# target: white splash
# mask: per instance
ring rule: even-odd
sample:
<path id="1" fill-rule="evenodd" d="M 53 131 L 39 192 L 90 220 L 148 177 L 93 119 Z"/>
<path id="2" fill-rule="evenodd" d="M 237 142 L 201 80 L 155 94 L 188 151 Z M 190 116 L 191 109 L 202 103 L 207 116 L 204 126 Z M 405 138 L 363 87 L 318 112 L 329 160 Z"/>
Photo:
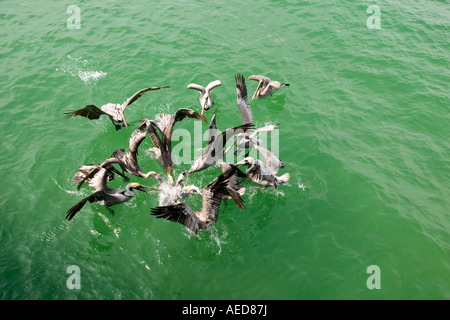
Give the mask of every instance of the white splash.
<path id="1" fill-rule="evenodd" d="M 302 189 L 303 192 L 307 187 L 307 186 L 302 183 L 298 183 L 298 188 Z"/>
<path id="2" fill-rule="evenodd" d="M 166 182 L 162 182 L 159 188 L 160 190 L 158 198 L 159 200 L 159 205 L 161 206 L 165 206 L 173 204 L 173 199 L 177 198 L 179 193 L 179 188 L 175 187 L 170 184 Z"/>
<path id="3" fill-rule="evenodd" d="M 61 68 L 56 68 L 56 70 L 65 73 L 67 73 L 74 77 L 78 77 L 80 79 L 85 83 L 88 83 L 92 81 L 97 81 L 101 78 L 107 76 L 107 72 L 92 70 L 94 68 L 90 64 L 88 60 L 84 59 L 81 57 L 72 57 L 71 55 L 67 55 L 67 61 L 63 62 Z"/>
<path id="4" fill-rule="evenodd" d="M 83 71 L 79 70 L 78 73 L 79 78 L 86 83 L 92 80 L 97 81 L 98 81 L 98 79 L 103 77 L 107 75 L 107 73 L 100 71 Z"/>

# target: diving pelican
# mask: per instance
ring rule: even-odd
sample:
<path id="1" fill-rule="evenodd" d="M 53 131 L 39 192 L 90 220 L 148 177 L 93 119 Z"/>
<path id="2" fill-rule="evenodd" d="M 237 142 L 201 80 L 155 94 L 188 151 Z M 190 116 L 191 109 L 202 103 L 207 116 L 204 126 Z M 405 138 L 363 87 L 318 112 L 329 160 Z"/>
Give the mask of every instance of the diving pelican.
<path id="1" fill-rule="evenodd" d="M 227 188 L 229 189 L 229 193 L 231 193 L 236 192 L 239 196 L 243 196 L 246 190 L 242 183 L 246 180 L 247 176 L 243 172 L 239 170 L 235 170 L 234 174 L 229 178 Z M 225 162 L 221 162 L 220 166 L 222 173 L 225 173 L 232 168 L 232 164 Z M 228 194 L 223 197 L 223 199 L 232 199 L 233 197 L 229 194 Z"/>
<path id="2" fill-rule="evenodd" d="M 189 170 L 184 172 L 184 176 L 185 175 L 205 169 L 219 160 L 223 158 L 224 154 L 224 147 L 229 139 L 233 136 L 239 134 L 237 133 L 245 132 L 253 127 L 253 124 L 249 123 L 227 129 L 217 134 L 216 120 L 215 122 L 216 117 L 217 107 L 215 112 L 210 122 L 209 129 L 209 133 L 208 140 L 207 144 L 202 153 L 194 162 Z"/>
<path id="3" fill-rule="evenodd" d="M 73 178 L 74 182 L 78 184 L 84 182 L 88 183 L 89 184 L 91 179 L 85 177 L 88 175 L 94 170 L 96 170 L 99 165 L 97 164 L 98 165 L 91 164 L 93 165 L 83 165 L 78 168 L 76 173 L 75 173 Z M 111 164 L 104 167 L 108 170 L 107 171 L 106 176 L 107 182 L 112 181 L 115 177 L 115 173 L 123 177 L 126 182 L 128 182 L 129 178 L 119 171 Z"/>
<path id="4" fill-rule="evenodd" d="M 239 73 L 238 72 L 236 76 L 235 77 L 237 96 L 237 104 L 241 114 L 243 124 L 249 123 L 253 123 L 254 121 L 252 112 L 248 101 L 247 90 L 247 89 L 244 76 Z"/>
<path id="5" fill-rule="evenodd" d="M 64 114 L 69 118 L 76 116 L 80 116 L 85 117 L 91 120 L 98 119 L 103 115 L 107 115 L 114 125 L 116 130 L 121 129 L 124 125 L 128 130 L 128 125 L 123 114 L 126 107 L 130 105 L 142 96 L 143 93 L 150 91 L 158 90 L 164 88 L 169 88 L 169 86 L 161 86 L 157 87 L 150 87 L 140 90 L 133 95 L 122 104 L 108 103 L 104 105 L 100 108 L 94 105 L 88 105 L 83 108 L 76 110 L 70 110 Z"/>
<path id="6" fill-rule="evenodd" d="M 242 119 L 243 124 L 249 123 L 253 123 L 254 119 L 248 100 L 247 94 L 247 90 L 244 76 L 239 73 L 235 77 L 236 82 L 237 100 L 237 105 L 240 111 Z M 252 144 L 260 143 L 261 141 L 254 138 L 261 132 L 267 132 L 272 131 L 279 126 L 273 125 L 267 125 L 267 126 L 259 128 L 255 130 L 252 129 L 248 130 L 244 133 L 239 133 L 235 138 L 233 144 L 226 149 L 225 154 L 236 144 L 238 148 L 249 148 L 246 157 L 249 154 Z M 239 149 L 235 153 L 236 156 L 239 152 Z"/>
<path id="7" fill-rule="evenodd" d="M 110 157 L 102 162 L 99 166 L 95 166 L 93 170 L 88 173 L 84 177 L 79 183 L 78 188 L 80 188 L 81 184 L 87 180 L 92 178 L 101 168 L 110 168 L 114 164 L 118 164 L 124 172 L 143 178 L 154 177 L 158 182 L 163 180 L 162 178 L 157 172 L 151 171 L 144 173 L 139 165 L 137 160 L 138 148 L 146 137 L 149 131 L 150 125 L 150 121 L 147 120 L 142 123 L 139 128 L 135 129 L 132 133 L 129 139 L 129 147 L 127 152 L 123 149 L 118 149 L 114 151 Z"/>
<path id="8" fill-rule="evenodd" d="M 244 133 L 237 134 L 233 144 L 228 147 L 225 151 L 225 154 L 234 146 L 236 145 L 238 149 L 235 153 L 235 155 L 238 155 L 240 151 L 239 149 L 243 149 L 248 148 L 248 150 L 245 156 L 247 157 L 250 152 L 251 147 L 262 142 L 261 140 L 255 138 L 259 133 L 264 132 L 270 132 L 278 128 L 278 125 L 273 125 L 271 124 L 254 130 L 250 130 Z"/>
<path id="9" fill-rule="evenodd" d="M 188 84 L 187 88 L 192 89 L 198 90 L 200 93 L 199 101 L 202 108 L 201 114 L 203 115 L 204 111 L 210 109 L 214 102 L 212 97 L 211 94 L 211 90 L 221 85 L 221 81 L 220 80 L 217 80 L 210 82 L 206 87 L 193 83 Z"/>
<path id="10" fill-rule="evenodd" d="M 166 114 L 159 114 L 158 117 L 160 121 L 156 122 L 152 120 L 144 119 L 140 120 L 149 122 L 149 127 L 148 132 L 154 146 L 148 150 L 155 154 L 156 158 L 161 164 L 170 178 L 171 178 L 171 171 L 174 165 L 172 158 L 172 135 L 174 126 L 177 122 L 181 121 L 187 117 L 194 119 L 198 119 L 206 122 L 206 117 L 195 111 L 187 108 L 179 108 L 174 115 Z"/>
<path id="11" fill-rule="evenodd" d="M 125 189 L 112 189 L 106 185 L 107 175 L 107 169 L 101 167 L 99 171 L 90 181 L 91 186 L 96 190 L 88 196 L 82 199 L 67 211 L 66 219 L 71 220 L 83 207 L 88 201 L 91 203 L 96 202 L 109 208 L 110 207 L 116 204 L 122 203 L 127 201 L 135 195 L 134 190 L 146 192 L 145 188 L 151 189 L 153 188 L 136 183 L 128 183 Z"/>
<path id="12" fill-rule="evenodd" d="M 167 206 L 162 206 L 151 209 L 151 214 L 159 218 L 163 218 L 173 222 L 177 222 L 183 225 L 196 234 L 197 234 L 199 230 L 206 230 L 214 223 L 218 220 L 221 202 L 224 196 L 230 194 L 238 205 L 239 209 L 244 207 L 244 202 L 237 192 L 230 193 L 228 186 L 229 179 L 238 169 L 234 166 L 216 178 L 202 190 L 202 205 L 201 210 L 195 211 L 185 202 Z"/>
<path id="13" fill-rule="evenodd" d="M 258 75 L 252 75 L 248 78 L 251 80 L 259 81 L 258 87 L 257 88 L 252 98 L 252 102 L 255 98 L 262 98 L 272 94 L 273 89 L 277 89 L 278 90 L 282 88 L 284 86 L 289 86 L 289 84 L 285 83 L 281 83 L 278 81 L 271 80 L 270 78 L 264 76 Z"/>
<path id="14" fill-rule="evenodd" d="M 258 159 L 255 159 L 251 157 L 247 157 L 234 165 L 239 166 L 248 166 L 246 173 L 250 180 L 255 183 L 263 186 L 263 189 L 272 186 L 277 190 L 277 185 L 281 185 L 286 183 L 290 179 L 290 174 L 286 173 L 281 176 L 277 176 L 279 169 L 284 168 L 284 163 L 270 151 L 256 144 L 255 147 L 257 150 L 263 157 L 266 163 L 264 163 Z"/>

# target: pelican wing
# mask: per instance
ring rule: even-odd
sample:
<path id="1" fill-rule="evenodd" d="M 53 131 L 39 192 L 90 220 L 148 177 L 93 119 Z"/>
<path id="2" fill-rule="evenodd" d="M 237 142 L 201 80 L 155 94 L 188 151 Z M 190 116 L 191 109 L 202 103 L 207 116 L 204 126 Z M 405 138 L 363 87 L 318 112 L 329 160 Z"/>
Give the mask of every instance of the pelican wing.
<path id="1" fill-rule="evenodd" d="M 83 182 L 86 175 L 88 174 L 98 166 L 96 165 L 92 164 L 94 165 L 83 165 L 78 168 L 76 173 L 75 173 L 73 178 L 74 182 L 78 184 L 78 183 Z"/>
<path id="2" fill-rule="evenodd" d="M 265 161 L 268 168 L 269 169 L 275 174 L 280 170 L 278 169 L 284 168 L 284 164 L 283 163 L 275 154 L 261 146 L 256 144 L 255 147 L 257 151 L 261 154 Z"/>
<path id="3" fill-rule="evenodd" d="M 267 82 L 271 81 L 271 79 L 267 77 L 260 75 L 252 75 L 248 78 L 251 80 L 253 80 L 261 82 Z"/>
<path id="4" fill-rule="evenodd" d="M 194 83 L 189 83 L 191 84 L 188 84 L 187 88 L 196 90 L 200 91 L 201 94 L 204 94 L 205 92 L 205 87 L 202 86 Z"/>
<path id="5" fill-rule="evenodd" d="M 124 149 L 120 149 L 115 151 L 114 151 L 110 158 L 106 159 L 99 165 L 94 165 L 92 170 L 90 172 L 86 172 L 84 176 L 76 182 L 78 182 L 77 190 L 78 188 L 79 190 L 84 182 L 88 182 L 89 186 L 97 190 L 101 190 L 106 188 L 107 177 L 107 173 L 112 171 L 117 173 L 122 176 L 124 176 L 114 168 L 109 169 L 108 166 L 117 163 L 124 169 L 123 158 L 124 154 Z"/>
<path id="6" fill-rule="evenodd" d="M 209 92 L 213 89 L 221 85 L 221 81 L 220 80 L 216 80 L 211 82 L 205 87 L 205 91 L 207 92 Z"/>
<path id="7" fill-rule="evenodd" d="M 220 133 L 221 137 L 221 139 L 217 139 L 216 143 L 216 147 L 221 141 L 222 143 L 220 146 L 221 153 L 223 153 L 223 149 L 230 138 L 240 133 L 243 133 L 249 130 L 253 129 L 254 125 L 251 123 L 247 123 L 242 125 L 230 128 L 225 130 Z"/>
<path id="8" fill-rule="evenodd" d="M 245 193 L 245 187 L 243 187 L 242 183 L 244 180 L 248 180 L 247 175 L 238 169 L 234 169 L 233 175 L 229 176 L 227 189 L 230 196 L 235 202 L 237 206 L 241 209 L 245 207 L 243 200 L 239 197 Z M 232 169 L 232 165 L 223 161 L 220 165 L 222 173 L 226 173 L 228 170 Z"/>
<path id="9" fill-rule="evenodd" d="M 223 197 L 229 195 L 234 199 L 239 208 L 244 208 L 244 203 L 238 193 L 233 190 L 230 191 L 229 184 L 231 178 L 240 171 L 236 166 L 230 164 L 228 168 L 220 175 L 216 178 L 210 183 L 202 190 L 202 203 L 201 216 L 207 217 L 207 220 L 213 222 L 217 221 L 219 215 L 220 209 L 220 205 Z"/>
<path id="10" fill-rule="evenodd" d="M 169 88 L 169 86 L 159 86 L 157 87 L 150 87 L 143 89 L 140 90 L 134 94 L 122 104 L 122 112 L 124 111 L 126 107 L 130 105 L 141 97 L 143 93 L 145 93 L 149 91 L 153 91 L 158 90 L 164 88 Z"/>
<path id="11" fill-rule="evenodd" d="M 173 130 L 175 123 L 179 122 L 186 118 L 187 117 L 193 119 L 198 119 L 203 121 L 206 122 L 206 117 L 195 111 L 191 109 L 185 108 L 179 108 L 173 117 L 171 122 L 167 127 L 165 131 L 165 135 L 166 143 L 170 143 L 171 141 Z"/>
<path id="12" fill-rule="evenodd" d="M 278 90 L 282 87 L 282 84 L 278 81 L 270 81 L 268 85 L 268 87 L 270 87 L 274 88 Z"/>
<path id="13" fill-rule="evenodd" d="M 97 168 L 93 170 L 93 176 L 89 178 L 89 186 L 93 188 L 98 191 L 98 190 L 102 190 L 106 189 L 107 178 L 107 174 L 108 170 L 104 167 L 100 166 L 97 166 Z M 92 171 L 90 175 L 88 176 L 92 175 Z"/>
<path id="14" fill-rule="evenodd" d="M 200 229 L 201 222 L 194 212 L 186 203 L 182 202 L 174 205 L 166 206 L 162 206 L 151 209 L 151 214 L 158 218 L 162 218 L 166 219 L 170 221 L 179 223 L 185 226 L 190 230 L 196 234 L 197 234 Z"/>
<path id="15" fill-rule="evenodd" d="M 247 90 L 245 82 L 245 78 L 240 74 L 238 73 L 235 78 L 236 82 L 237 100 L 237 104 L 241 114 L 243 122 L 243 124 L 248 123 L 253 123 L 253 117 L 251 109 L 248 101 Z"/>
<path id="16" fill-rule="evenodd" d="M 90 120 L 94 120 L 98 119 L 102 115 L 108 115 L 109 117 L 109 114 L 103 111 L 99 108 L 94 105 L 88 105 L 83 108 L 76 110 L 70 110 L 67 112 L 65 112 L 66 117 L 69 118 L 76 116 L 81 116 L 89 119 Z"/>
<path id="17" fill-rule="evenodd" d="M 86 197 L 81 200 L 73 206 L 67 211 L 66 219 L 70 221 L 76 214 L 76 213 L 80 211 L 86 203 L 88 201 L 91 203 L 98 201 L 104 200 L 108 197 L 107 196 L 105 192 L 101 190 L 98 190 Z"/>
<path id="18" fill-rule="evenodd" d="M 148 132 L 149 132 L 150 121 L 146 121 L 141 124 L 139 128 L 135 129 L 132 133 L 129 140 L 129 152 L 134 155 L 134 156 L 138 154 L 138 149 L 142 142 L 146 137 Z"/>
<path id="19" fill-rule="evenodd" d="M 249 137 L 251 139 L 253 138 L 261 132 L 270 132 L 278 128 L 278 125 L 266 125 L 268 126 L 261 127 L 257 129 L 253 132 L 252 133 Z"/>
<path id="20" fill-rule="evenodd" d="M 228 140 L 233 136 L 246 131 L 253 128 L 253 124 L 250 123 L 235 127 L 230 128 L 223 131 L 217 134 L 217 129 L 215 125 L 215 113 L 211 121 L 208 142 L 202 153 L 202 155 L 195 161 L 191 167 L 190 172 L 194 172 L 199 171 L 206 168 L 214 163 L 218 160 L 223 158 L 224 154 L 224 148 Z"/>

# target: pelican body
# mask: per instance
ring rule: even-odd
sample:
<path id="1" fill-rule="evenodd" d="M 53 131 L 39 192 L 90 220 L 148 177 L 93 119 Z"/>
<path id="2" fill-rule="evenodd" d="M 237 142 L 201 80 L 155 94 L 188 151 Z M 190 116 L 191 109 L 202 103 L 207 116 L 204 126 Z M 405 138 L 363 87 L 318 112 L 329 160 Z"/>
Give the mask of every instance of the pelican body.
<path id="1" fill-rule="evenodd" d="M 163 218 L 173 222 L 177 222 L 183 225 L 196 234 L 197 234 L 199 230 L 206 230 L 214 223 L 218 220 L 220 207 L 223 197 L 229 194 L 234 198 L 239 208 L 244 208 L 244 202 L 240 196 L 235 192 L 229 193 L 228 182 L 229 184 L 229 178 L 233 176 L 238 169 L 234 166 L 224 173 L 223 173 L 206 186 L 202 191 L 202 205 L 201 210 L 195 211 L 187 204 L 183 202 L 174 205 L 166 206 L 162 206 L 151 209 L 151 214 L 159 218 Z"/>
<path id="2" fill-rule="evenodd" d="M 137 156 L 139 147 L 148 134 L 148 130 L 150 126 L 150 121 L 144 121 L 139 128 L 133 131 L 129 140 L 129 148 L 127 153 L 124 149 L 116 149 L 109 158 L 103 161 L 100 165 L 91 167 L 92 169 L 88 172 L 84 172 L 84 177 L 80 175 L 78 177 L 78 189 L 80 188 L 83 182 L 86 182 L 99 172 L 100 168 L 114 168 L 112 164 L 118 164 L 124 172 L 140 177 L 145 178 L 152 177 L 159 181 L 163 181 L 160 175 L 154 171 L 150 171 L 145 174 L 138 163 Z M 114 172 L 118 173 L 117 169 L 113 169 Z M 120 175 L 124 175 L 119 173 Z"/>
<path id="3" fill-rule="evenodd" d="M 214 102 L 212 97 L 211 94 L 211 90 L 221 85 L 221 84 L 220 80 L 217 80 L 210 82 L 206 87 L 193 83 L 188 84 L 187 88 L 191 89 L 198 90 L 200 94 L 199 101 L 202 108 L 201 114 L 203 115 L 203 114 L 205 110 L 209 110 L 212 106 Z"/>
<path id="4" fill-rule="evenodd" d="M 286 183 L 290 179 L 290 174 L 286 173 L 281 176 L 277 176 L 279 169 L 284 168 L 284 164 L 270 151 L 256 144 L 255 147 L 260 154 L 262 155 L 266 162 L 266 164 L 258 159 L 255 159 L 251 157 L 247 157 L 242 160 L 235 165 L 238 167 L 243 166 L 247 166 L 246 173 L 250 180 L 255 183 L 261 185 L 265 189 L 268 187 L 272 186 L 277 190 L 277 185 L 281 185 Z"/>
<path id="5" fill-rule="evenodd" d="M 281 83 L 278 81 L 271 80 L 270 78 L 264 76 L 258 75 L 252 75 L 248 78 L 251 80 L 254 80 L 259 82 L 256 90 L 252 98 L 253 101 L 256 98 L 263 98 L 268 96 L 272 94 L 273 90 L 274 89 L 278 90 L 282 88 L 284 86 L 289 86 L 289 84 L 285 83 Z"/>
<path id="6" fill-rule="evenodd" d="M 91 120 L 95 120 L 100 118 L 100 116 L 105 115 L 109 117 L 115 127 L 116 130 L 120 130 L 124 126 L 128 129 L 128 125 L 125 119 L 124 115 L 124 111 L 126 107 L 130 105 L 142 96 L 143 93 L 150 91 L 158 90 L 164 88 L 169 88 L 169 86 L 160 86 L 158 87 L 150 87 L 140 90 L 137 92 L 123 103 L 122 104 L 108 103 L 104 105 L 99 108 L 94 105 L 88 105 L 83 108 L 76 110 L 70 110 L 64 114 L 69 118 L 76 116 L 81 116 L 87 118 Z"/>
<path id="7" fill-rule="evenodd" d="M 215 120 L 216 118 L 217 107 L 215 112 L 210 122 L 209 128 L 209 132 L 208 141 L 206 146 L 203 151 L 201 156 L 195 160 L 191 167 L 185 174 L 190 174 L 194 172 L 200 171 L 205 169 L 219 160 L 223 158 L 224 154 L 224 148 L 228 140 L 232 137 L 240 133 L 243 133 L 252 128 L 253 128 L 253 124 L 249 123 L 227 129 L 219 133 L 218 134 Z"/>
<path id="8" fill-rule="evenodd" d="M 171 142 L 174 125 L 178 122 L 186 118 L 198 119 L 206 122 L 206 117 L 195 111 L 187 108 L 179 108 L 174 115 L 166 114 L 159 114 L 158 117 L 160 121 L 156 122 L 152 120 L 144 119 L 140 121 L 148 121 L 149 125 L 148 129 L 148 133 L 150 136 L 154 147 L 149 149 L 149 151 L 155 154 L 156 158 L 161 164 L 171 180 L 171 171 L 174 165 L 172 158 L 172 142 Z"/>
<path id="9" fill-rule="evenodd" d="M 115 189 L 111 188 L 106 185 L 107 179 L 107 169 L 100 167 L 100 168 L 96 175 L 90 180 L 90 185 L 96 190 L 88 196 L 82 199 L 67 211 L 66 219 L 71 220 L 84 206 L 88 201 L 91 203 L 96 202 L 109 208 L 111 206 L 125 202 L 132 198 L 135 194 L 134 190 L 146 192 L 145 188 L 151 189 L 151 187 L 144 186 L 138 183 L 131 183 L 127 184 L 125 189 Z"/>

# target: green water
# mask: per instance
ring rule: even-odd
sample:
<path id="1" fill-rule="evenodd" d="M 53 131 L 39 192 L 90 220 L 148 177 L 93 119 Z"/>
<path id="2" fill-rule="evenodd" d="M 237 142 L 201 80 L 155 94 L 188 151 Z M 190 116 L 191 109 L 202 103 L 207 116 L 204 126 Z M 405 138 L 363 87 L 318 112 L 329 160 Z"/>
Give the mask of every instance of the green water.
<path id="1" fill-rule="evenodd" d="M 450 299 L 450 179 L 449 52 L 450 8 L 447 1 L 177 1 L 139 1 L 126 4 L 122 1 L 0 1 L 0 56 L 2 76 L 0 82 L 1 169 L 0 216 L 0 295 L 2 299 Z M 243 197 L 247 207 L 242 211 L 229 202 L 212 229 L 192 236 L 182 225 L 152 217 L 149 210 L 158 205 L 156 194 L 139 194 L 127 203 L 114 207 L 114 217 L 101 205 L 87 204 L 72 222 L 65 221 L 66 210 L 92 191 L 85 187 L 78 191 L 71 178 L 79 165 L 102 161 L 118 148 L 127 148 L 129 135 L 143 117 L 153 118 L 156 114 L 184 107 L 198 108 L 198 93 L 186 88 L 189 82 L 204 84 L 219 78 L 223 85 L 213 90 L 219 129 L 241 124 L 236 102 L 234 74 L 263 74 L 290 84 L 268 98 L 251 102 L 256 125 L 279 124 L 279 155 L 292 178 L 277 190 L 249 190 Z M 90 104 L 120 103 L 140 88 L 168 84 L 172 88 L 148 93 L 125 111 L 131 129 L 116 131 L 107 118 L 93 121 L 81 118 L 65 119 L 63 112 Z M 78 265 L 81 271 L 81 289 L 70 290 L 66 285 L 69 265 Z M 219 174 L 216 166 L 191 176 L 189 181 L 202 187 Z M 371 3 L 380 6 L 381 29 L 369 29 L 365 23 L 371 15 L 365 11 Z M 366 284 L 369 265 L 379 265 L 381 289 L 368 289 Z M 80 29 L 69 29 L 67 8 L 73 4 L 80 7 Z M 162 172 L 161 166 L 145 150 L 139 153 L 143 169 Z M 178 126 L 191 131 L 194 121 L 185 121 Z M 250 96 L 256 88 L 256 82 L 246 80 Z M 193 206 L 201 206 L 199 197 L 190 199 Z M 115 179 L 114 186 L 123 186 L 123 181 Z M 144 149 L 153 146 L 147 138 Z M 187 165 L 174 169 L 180 173 Z M 206 113 L 209 122 L 212 110 Z"/>

